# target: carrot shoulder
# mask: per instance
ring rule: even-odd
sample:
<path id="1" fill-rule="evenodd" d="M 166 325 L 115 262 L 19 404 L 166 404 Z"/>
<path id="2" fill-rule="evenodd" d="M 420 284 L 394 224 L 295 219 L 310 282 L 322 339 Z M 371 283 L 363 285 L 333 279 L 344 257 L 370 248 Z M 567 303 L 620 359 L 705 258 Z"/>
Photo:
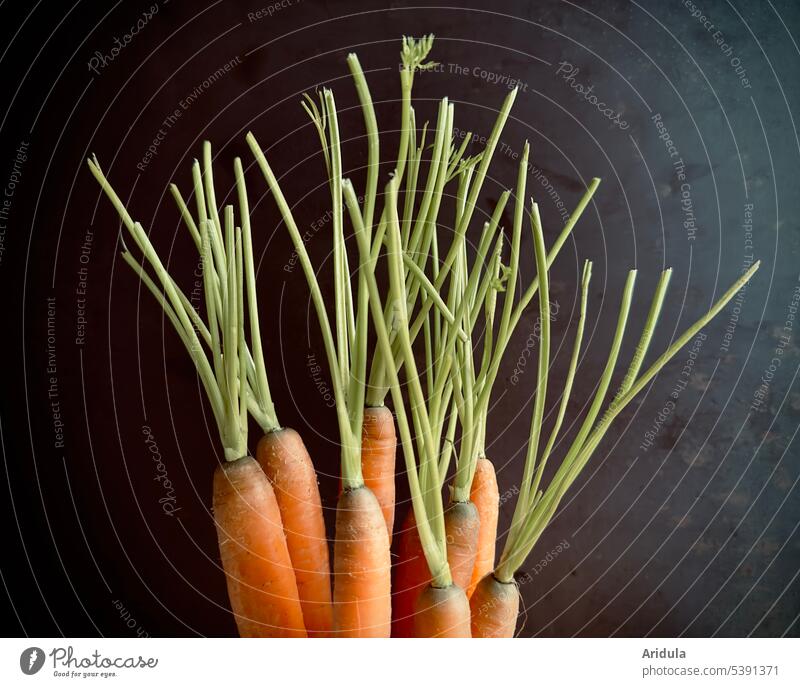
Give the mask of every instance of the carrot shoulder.
<path id="1" fill-rule="evenodd" d="M 252 457 L 245 457 L 218 467 L 214 475 L 213 494 L 213 505 L 222 563 L 226 576 L 229 597 L 241 637 L 307 637 L 294 573 L 287 546 L 277 502 L 271 485 L 258 463 Z"/>
<path id="2" fill-rule="evenodd" d="M 479 583 L 469 601 L 471 612 L 471 631 L 473 637 L 482 638 L 509 638 L 513 637 L 518 615 L 520 597 L 518 588 L 515 582 L 501 583 L 491 572 L 485 576 Z"/>
<path id="3" fill-rule="evenodd" d="M 299 434 L 292 429 L 284 428 L 265 434 L 259 441 L 256 454 L 257 459 L 273 487 L 280 512 L 289 553 L 295 574 L 305 625 L 310 637 L 328 635 L 332 627 L 332 616 L 329 555 L 317 476 L 307 450 Z"/>
<path id="4" fill-rule="evenodd" d="M 334 635 L 342 637 L 389 637 L 391 622 L 390 551 L 385 521 L 377 500 L 373 493 L 366 486 L 352 489 L 345 489 L 339 497 L 336 521 L 336 538 L 334 546 Z"/>
<path id="5" fill-rule="evenodd" d="M 478 510 L 475 504 L 469 501 L 451 503 L 444 512 L 445 527 L 447 548 L 447 557 L 454 584 L 464 590 L 468 587 L 471 580 L 476 558 L 480 523 Z"/>
<path id="6" fill-rule="evenodd" d="M 447 587 L 437 587 L 428 584 L 419 596 L 416 603 L 416 612 L 414 618 L 415 636 L 422 638 L 471 638 L 470 619 L 470 609 L 469 602 L 463 589 L 455 585 L 451 585 Z"/>
<path id="7" fill-rule="evenodd" d="M 389 537 L 391 543 L 394 522 L 395 502 L 395 464 L 397 440 L 392 412 L 385 406 L 364 408 L 361 456 L 364 483 L 373 493 L 377 499 L 383 513 Z"/>

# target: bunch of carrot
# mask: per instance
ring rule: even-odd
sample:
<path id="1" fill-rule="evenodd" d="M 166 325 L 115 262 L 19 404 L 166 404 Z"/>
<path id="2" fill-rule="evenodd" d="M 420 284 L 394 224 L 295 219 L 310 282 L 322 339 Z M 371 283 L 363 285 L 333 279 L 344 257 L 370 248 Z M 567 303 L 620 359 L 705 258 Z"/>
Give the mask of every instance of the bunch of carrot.
<path id="1" fill-rule="evenodd" d="M 662 276 L 633 360 L 604 414 L 599 418 L 614 373 L 633 296 L 634 272 L 628 278 L 610 355 L 581 429 L 545 488 L 544 471 L 565 415 L 579 360 L 592 269 L 586 263 L 581 286 L 581 309 L 568 376 L 560 390 L 561 402 L 551 435 L 540 451 L 548 382 L 550 335 L 548 270 L 600 184 L 594 179 L 548 252 L 537 207 L 526 203 L 529 145 L 522 147 L 515 190 L 502 193 L 470 257 L 466 241 L 491 161 L 517 92 L 504 100 L 483 151 L 467 156 L 468 134 L 459 145 L 454 134 L 455 106 L 445 98 L 439 104 L 435 127 L 418 129 L 411 97 L 414 77 L 435 65 L 427 59 L 434 37 L 402 39 L 400 143 L 380 197 L 381 141 L 369 85 L 356 55 L 347 58 L 362 111 L 368 151 L 366 182 L 360 199 L 351 180 L 345 178 L 336 102 L 329 88 L 302 103 L 319 136 L 331 200 L 334 298 L 327 304 L 295 218 L 265 154 L 251 132 L 246 139 L 292 241 L 308 285 L 324 342 L 341 437 L 341 490 L 336 509 L 332 570 L 315 468 L 298 432 L 279 425 L 270 390 L 260 331 L 250 207 L 242 162 L 234 159 L 235 205 L 218 206 L 210 143 L 192 167 L 193 210 L 174 184 L 170 191 L 203 264 L 204 313 L 196 310 L 163 264 L 142 225 L 135 222 L 93 158 L 88 165 L 118 213 L 142 258 L 134 258 L 123 241 L 122 257 L 156 299 L 193 360 L 217 424 L 225 458 L 214 474 L 213 510 L 231 606 L 241 636 L 296 637 L 511 637 L 514 633 L 520 600 L 514 577 L 613 420 L 675 354 L 722 309 L 758 268 L 757 263 L 645 371 L 641 370 L 667 289 L 669 270 Z M 494 467 L 486 455 L 488 409 L 503 356 L 524 311 L 537 293 L 541 326 L 538 371 L 527 454 L 514 516 L 498 561 L 496 555 L 499 494 Z M 395 517 L 395 456 L 399 436 L 412 505 L 399 530 L 393 576 L 390 554 Z M 524 283 L 519 267 L 523 229 L 530 224 L 537 269 L 535 277 Z M 251 458 L 248 442 L 248 414 L 263 433 Z M 507 239 L 500 224 L 510 199 L 514 214 Z M 448 245 L 440 241 L 439 225 L 454 227 Z M 378 266 L 388 271 L 389 288 L 379 287 Z M 444 218 L 446 195 L 454 198 L 452 216 Z M 347 223 L 358 250 L 347 251 Z M 394 413 L 384 404 L 391 394 Z"/>

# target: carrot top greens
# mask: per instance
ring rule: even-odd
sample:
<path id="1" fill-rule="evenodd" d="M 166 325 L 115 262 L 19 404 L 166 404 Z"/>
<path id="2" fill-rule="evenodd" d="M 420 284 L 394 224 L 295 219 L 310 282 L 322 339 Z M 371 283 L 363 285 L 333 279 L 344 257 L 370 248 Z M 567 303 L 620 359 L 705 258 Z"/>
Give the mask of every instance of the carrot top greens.
<path id="1" fill-rule="evenodd" d="M 523 312 L 540 288 L 541 277 L 537 274 L 519 298 L 515 300 L 519 274 L 520 243 L 524 214 L 524 202 L 528 168 L 529 146 L 527 141 L 521 154 L 518 171 L 509 261 L 507 265 L 499 261 L 497 266 L 506 284 L 506 288 L 493 294 L 486 304 L 484 315 L 485 333 L 479 367 L 473 364 L 471 352 L 468 362 L 458 367 L 461 387 L 469 390 L 459 407 L 463 429 L 461 456 L 454 479 L 453 501 L 468 501 L 478 459 L 486 454 L 486 430 L 491 393 L 505 352 Z M 594 177 L 565 225 L 545 259 L 543 275 L 555 259 L 598 187 L 601 180 Z M 473 327 L 483 301 L 479 299 L 471 304 L 470 319 Z M 502 197 L 495 214 L 499 220 L 508 195 Z M 539 222 L 538 210 L 534 204 L 532 221 Z M 497 317 L 497 301 L 502 297 L 502 310 Z M 482 254 L 479 247 L 478 258 Z M 549 302 L 547 308 L 549 318 Z"/>
<path id="2" fill-rule="evenodd" d="M 142 255 L 141 261 L 134 258 L 123 241 L 122 257 L 139 277 L 158 302 L 193 360 L 215 417 L 226 460 L 232 461 L 247 455 L 247 422 L 248 402 L 252 395 L 248 383 L 248 364 L 252 365 L 245 337 L 245 280 L 254 285 L 252 253 L 243 248 L 242 229 L 234 225 L 234 208 L 226 205 L 222 219 L 217 212 L 213 192 L 208 195 L 209 205 L 203 203 L 200 223 L 195 225 L 182 201 L 178 203 L 191 234 L 202 255 L 204 288 L 208 320 L 206 324 L 165 268 L 142 225 L 133 219 L 103 173 L 96 158 L 88 160 L 89 168 L 116 209 L 125 227 Z M 253 340 L 260 356 L 260 339 L 256 336 Z M 249 242 L 249 219 L 245 224 Z M 148 267 L 156 275 L 154 280 L 148 272 Z"/>
<path id="3" fill-rule="evenodd" d="M 417 39 L 404 37 L 400 58 L 401 115 L 399 144 L 390 179 L 378 199 L 381 147 L 374 105 L 365 74 L 355 53 L 346 56 L 364 122 L 368 164 L 362 200 L 344 172 L 337 106 L 331 89 L 303 95 L 301 103 L 319 137 L 330 197 L 334 301 L 327 303 L 297 222 L 263 150 L 251 132 L 245 137 L 282 217 L 307 282 L 319 324 L 330 372 L 340 437 L 342 482 L 346 491 L 364 486 L 361 461 L 364 408 L 382 405 L 391 392 L 421 546 L 435 587 L 448 587 L 453 581 L 448 562 L 442 491 L 452 471 L 452 502 L 468 502 L 478 460 L 485 454 L 489 405 L 503 356 L 526 308 L 537 294 L 541 330 L 534 401 L 519 494 L 508 535 L 494 575 L 501 582 L 511 582 L 605 434 L 613 420 L 697 332 L 711 320 L 756 273 L 758 261 L 642 373 L 667 292 L 672 270 L 662 272 L 634 353 L 616 392 L 609 394 L 628 325 L 637 271 L 628 274 L 606 363 L 578 432 L 555 470 L 544 476 L 563 424 L 576 377 L 585 328 L 592 263 L 585 261 L 580 285 L 580 311 L 568 369 L 549 436 L 543 430 L 549 388 L 550 342 L 549 269 L 601 183 L 594 177 L 548 252 L 537 203 L 526 206 L 530 146 L 526 141 L 519 160 L 508 239 L 508 260 L 504 261 L 505 230 L 500 224 L 513 193 L 504 190 L 484 224 L 471 260 L 466 239 L 495 153 L 518 91 L 513 88 L 503 100 L 483 150 L 468 156 L 469 132 L 458 145 L 454 136 L 455 106 L 446 97 L 439 102 L 434 126 L 418 129 L 411 95 L 415 76 L 437 64 L 428 60 L 434 36 Z M 174 183 L 169 188 L 203 265 L 204 314 L 197 311 L 165 267 L 141 223 L 134 220 L 93 157 L 87 163 L 141 255 L 137 260 L 122 241 L 122 258 L 154 296 L 191 357 L 210 404 L 228 462 L 247 455 L 247 414 L 251 414 L 266 434 L 280 428 L 270 389 L 260 331 L 250 209 L 241 159 L 233 159 L 236 206 L 218 207 L 210 143 L 204 142 L 201 159 L 192 164 L 193 211 Z M 524 285 L 520 272 L 522 233 L 529 222 L 536 266 L 536 277 Z M 452 236 L 447 247 L 439 243 L 445 194 L 453 198 Z M 345 219 L 351 223 L 358 269 L 352 270 L 345 235 Z M 375 271 L 382 257 L 388 269 L 389 289 L 382 294 Z M 369 320 L 376 334 L 374 350 L 369 349 Z M 484 326 L 480 338 L 473 335 L 479 322 Z"/>
<path id="4" fill-rule="evenodd" d="M 332 380 L 342 447 L 342 477 L 345 488 L 356 488 L 363 485 L 361 462 L 361 440 L 364 405 L 381 406 L 388 390 L 385 380 L 391 369 L 403 365 L 405 350 L 392 327 L 390 350 L 379 347 L 374 351 L 369 385 L 365 384 L 368 354 L 369 291 L 364 266 L 375 259 L 391 233 L 388 202 L 376 224 L 377 181 L 380 162 L 380 142 L 373 104 L 365 76 L 357 57 L 352 53 L 347 59 L 362 109 L 368 143 L 368 166 L 363 205 L 356 200 L 349 213 L 355 225 L 355 210 L 363 233 L 359 236 L 370 246 L 368 253 L 359 252 L 359 270 L 352 277 L 344 235 L 342 157 L 338 120 L 333 91 L 324 88 L 316 99 L 305 93 L 302 104 L 318 133 L 328 177 L 332 207 L 334 292 L 333 317 L 329 316 L 315 272 L 295 220 L 277 179 L 253 134 L 248 132 L 247 140 L 281 213 L 307 280 L 321 329 Z M 452 109 L 445 100 L 441 107 L 426 189 L 416 219 L 412 223 L 413 201 L 407 203 L 403 223 L 406 233 L 404 245 L 425 247 L 433 240 L 443 187 L 460 158 L 452 146 Z M 417 148 L 410 97 L 414 73 L 433 65 L 424 61 L 434 38 L 430 36 L 419 41 L 404 38 L 401 71 L 402 103 L 401 146 L 395 166 L 395 188 L 399 186 L 405 168 L 409 183 L 416 184 L 425 139 Z M 417 262 L 414 256 L 428 256 L 425 250 L 409 251 L 400 259 L 405 283 L 403 302 L 412 306 L 422 292 L 426 308 L 434 306 L 438 317 L 452 324 L 454 316 L 438 294 L 442 283 L 431 283 L 424 273 L 425 261 Z M 422 328 L 426 311 L 420 314 L 410 335 L 412 341 Z M 396 299 L 385 305 L 384 319 L 390 318 L 400 301 Z"/>
<path id="5" fill-rule="evenodd" d="M 401 243 L 407 283 L 407 299 L 409 311 L 413 313 L 424 282 L 414 276 L 425 272 L 429 257 L 432 261 L 433 288 L 428 292 L 440 292 L 457 257 L 460 253 L 493 154 L 515 98 L 516 89 L 506 97 L 485 147 L 479 155 L 465 158 L 464 154 L 471 135 L 467 135 L 458 148 L 453 141 L 453 105 L 444 99 L 440 107 L 427 175 L 423 184 L 422 173 L 423 155 L 426 149 L 427 123 L 423 128 L 419 145 L 414 110 L 411 104 L 411 89 L 415 73 L 434 66 L 435 62 L 424 62 L 433 44 L 433 35 L 418 40 L 404 38 L 401 60 L 401 144 L 395 171 L 399 193 L 403 181 L 405 194 L 401 224 Z M 386 380 L 389 367 L 403 365 L 400 342 L 390 330 L 392 349 L 390 358 L 379 348 L 375 351 L 370 372 L 367 404 L 373 406 L 381 406 L 389 390 Z M 456 179 L 458 183 L 457 215 L 454 235 L 446 256 L 440 262 L 437 225 L 446 183 Z M 412 345 L 423 328 L 430 308 L 441 303 L 434 298 L 425 298 L 410 323 L 409 335 Z"/>
<path id="6" fill-rule="evenodd" d="M 359 276 L 356 290 L 357 308 L 354 304 L 353 293 L 343 231 L 342 176 L 341 146 L 335 102 L 332 91 L 324 89 L 320 98 L 320 109 L 308 95 L 306 105 L 318 130 L 328 171 L 332 205 L 334 289 L 333 326 L 314 269 L 295 219 L 269 163 L 252 133 L 247 133 L 247 141 L 265 178 L 285 223 L 310 289 L 313 302 L 319 322 L 330 371 L 341 441 L 342 479 L 345 488 L 356 488 L 364 485 L 361 467 L 361 440 L 363 416 L 364 380 L 366 374 L 367 342 L 364 334 L 368 316 L 363 278 Z"/>
<path id="7" fill-rule="evenodd" d="M 246 345 L 245 352 L 248 391 L 247 398 L 249 412 L 266 434 L 280 427 L 272 399 L 267 375 L 260 330 L 249 203 L 241 160 L 236 156 L 233 165 L 241 225 L 245 287 L 252 351 Z M 198 223 L 194 218 L 176 185 L 171 183 L 170 189 L 186 226 L 203 260 L 204 269 L 208 263 L 209 283 L 205 289 L 209 302 L 214 304 L 215 313 L 207 313 L 210 321 L 212 316 L 219 322 L 221 318 L 221 308 L 226 295 L 227 252 L 225 243 L 219 240 L 219 233 L 209 232 L 210 252 L 210 262 L 206 263 L 203 250 L 203 240 L 197 229 L 197 224 L 206 221 L 216 226 L 218 215 L 212 164 L 212 151 L 210 142 L 206 140 L 203 144 L 202 163 L 195 159 L 192 168 L 193 191 L 197 207 Z M 214 332 L 202 327 L 201 331 L 206 344 L 213 347 Z"/>
<path id="8" fill-rule="evenodd" d="M 542 326 L 539 354 L 539 373 L 526 458 L 520 491 L 506 543 L 494 574 L 502 583 L 511 581 L 555 513 L 564 495 L 586 465 L 614 419 L 655 376 L 734 296 L 752 277 L 761 265 L 757 262 L 739 278 L 707 312 L 681 334 L 672 344 L 645 372 L 640 374 L 659 316 L 671 275 L 671 269 L 661 274 L 637 348 L 619 388 L 602 416 L 597 420 L 607 395 L 623 340 L 633 296 L 636 271 L 630 271 L 623 293 L 617 325 L 606 365 L 586 417 L 561 463 L 545 488 L 540 487 L 545 466 L 561 426 L 574 381 L 585 321 L 587 293 L 591 272 L 591 263 L 585 263 L 581 289 L 581 308 L 574 347 L 558 413 L 549 439 L 541 453 L 539 448 L 548 378 L 550 332 L 548 306 L 547 265 L 544 257 L 544 243 L 535 203 L 530 216 L 534 230 L 539 288 L 540 314 Z"/>

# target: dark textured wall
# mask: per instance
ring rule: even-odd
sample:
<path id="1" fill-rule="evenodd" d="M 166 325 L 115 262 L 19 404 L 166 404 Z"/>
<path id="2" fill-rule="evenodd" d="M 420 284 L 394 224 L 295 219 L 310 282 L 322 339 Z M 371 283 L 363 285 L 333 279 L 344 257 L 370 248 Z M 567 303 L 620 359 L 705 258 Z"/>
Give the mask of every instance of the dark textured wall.
<path id="1" fill-rule="evenodd" d="M 171 181 L 188 190 L 191 162 L 205 137 L 214 141 L 221 185 L 230 187 L 229 161 L 236 154 L 251 164 L 243 133 L 252 128 L 266 149 L 304 228 L 315 227 L 329 203 L 316 136 L 298 105 L 301 92 L 325 85 L 334 87 L 346 138 L 345 165 L 359 184 L 365 157 L 360 117 L 344 57 L 356 49 L 368 74 L 387 150 L 394 152 L 399 36 L 435 32 L 434 57 L 443 67 L 416 80 L 418 121 L 435 116 L 435 99 L 447 94 L 456 105 L 456 127 L 486 134 L 512 79 L 521 87 L 479 211 L 515 182 L 514 152 L 528 139 L 536 171 L 528 187 L 541 206 L 549 243 L 592 176 L 604 182 L 552 271 L 555 316 L 552 379 L 563 379 L 577 317 L 577 279 L 584 258 L 595 262 L 584 351 L 566 426 L 574 434 L 603 367 L 627 270 L 639 269 L 636 298 L 622 360 L 629 360 L 660 270 L 671 265 L 675 273 L 652 351 L 661 351 L 757 257 L 763 264 L 751 285 L 708 327 L 695 355 L 686 347 L 614 425 L 524 566 L 520 581 L 526 609 L 521 635 L 796 636 L 800 628 L 798 459 L 800 322 L 793 320 L 800 286 L 797 175 L 800 147 L 797 128 L 800 13 L 793 2 L 470 2 L 443 8 L 431 3 L 297 2 L 272 5 L 224 0 L 209 4 L 156 0 L 151 3 L 6 3 L 0 8 L 4 96 L 0 105 L 1 279 L 5 327 L 0 425 L 3 453 L 2 615 L 7 635 L 232 635 L 209 506 L 211 475 L 220 456 L 210 415 L 190 361 L 154 303 L 117 256 L 117 219 L 86 170 L 84 159 L 95 152 L 188 291 L 197 260 L 166 189 Z M 318 386 L 326 380 L 321 343 L 300 269 L 288 269 L 289 241 L 257 172 L 250 169 L 265 346 L 281 422 L 301 430 L 317 464 L 328 517 L 336 500 L 338 457 L 335 418 Z M 535 309 L 530 309 L 509 348 L 490 416 L 488 450 L 511 497 L 502 508 L 501 525 L 508 525 L 522 466 L 535 376 Z M 330 251 L 325 225 L 307 243 L 312 257 L 322 264 Z M 527 236 L 523 246 L 523 277 L 533 274 L 532 247 Z M 674 408 L 663 409 L 683 379 Z M 141 30 L 124 39 L 139 19 Z"/>

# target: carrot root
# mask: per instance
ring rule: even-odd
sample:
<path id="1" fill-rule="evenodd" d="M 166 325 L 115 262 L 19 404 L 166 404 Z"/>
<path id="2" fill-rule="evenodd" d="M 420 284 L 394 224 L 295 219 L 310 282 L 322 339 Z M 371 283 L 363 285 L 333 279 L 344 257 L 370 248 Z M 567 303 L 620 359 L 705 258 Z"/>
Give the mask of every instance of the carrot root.
<path id="1" fill-rule="evenodd" d="M 397 548 L 397 559 L 395 564 L 392 588 L 392 637 L 408 638 L 415 636 L 414 619 L 416 601 L 423 589 L 430 582 L 431 577 L 418 534 L 413 509 L 409 509 L 407 516 L 404 520 L 399 534 Z"/>
<path id="2" fill-rule="evenodd" d="M 246 457 L 219 466 L 215 472 L 213 486 L 213 507 L 222 564 L 226 577 L 228 592 L 240 637 L 307 637 L 294 573 L 285 538 L 279 509 L 272 486 L 258 463 L 251 457 Z"/>
<path id="3" fill-rule="evenodd" d="M 444 512 L 447 552 L 447 557 L 454 584 L 463 589 L 467 588 L 471 580 L 476 558 L 480 525 L 478 510 L 475 504 L 470 501 L 451 503 Z"/>
<path id="4" fill-rule="evenodd" d="M 499 493 L 495 470 L 491 461 L 485 458 L 480 458 L 477 463 L 470 496 L 470 500 L 475 504 L 479 517 L 479 528 L 476 559 L 467 593 L 469 599 L 472 595 L 477 585 L 483 577 L 493 570 L 495 557 L 499 508 Z"/>
<path id="5" fill-rule="evenodd" d="M 420 598 L 426 589 L 431 588 L 431 577 L 419 537 L 412 508 L 410 509 L 401 530 L 397 552 L 398 559 L 395 565 L 392 601 L 393 610 L 392 623 L 392 637 L 411 637 L 418 636 L 415 628 Z M 479 521 L 476 506 L 470 502 L 455 502 L 445 510 L 445 526 L 448 560 L 454 585 L 463 591 L 471 576 L 474 565 L 478 534 Z"/>
<path id="6" fill-rule="evenodd" d="M 332 615 L 329 554 L 317 477 L 310 457 L 300 435 L 292 429 L 284 428 L 265 434 L 258 443 L 256 458 L 273 486 L 280 512 L 289 553 L 294 570 L 306 629 L 310 637 L 328 636 L 332 628 Z"/>
<path id="7" fill-rule="evenodd" d="M 386 407 L 364 407 L 362 438 L 362 471 L 365 484 L 374 494 L 380 506 L 385 520 L 389 538 L 391 544 L 395 513 L 395 465 L 397 440 L 394 419 L 391 411 Z"/>
<path id="8" fill-rule="evenodd" d="M 385 521 L 376 497 L 367 487 L 343 490 L 338 500 L 336 523 L 336 538 L 334 548 L 333 635 L 343 637 L 389 637 L 391 625 L 390 551 Z"/>
<path id="9" fill-rule="evenodd" d="M 471 638 L 470 621 L 470 609 L 469 602 L 463 589 L 455 585 L 442 588 L 435 587 L 429 584 L 423 589 L 416 602 L 416 611 L 414 618 L 415 636 L 422 638 Z"/>
<path id="10" fill-rule="evenodd" d="M 470 600 L 472 636 L 478 638 L 510 638 L 514 636 L 519 608 L 520 595 L 519 590 L 515 582 L 504 583 L 496 579 L 491 572 L 485 576 L 477 586 Z"/>

